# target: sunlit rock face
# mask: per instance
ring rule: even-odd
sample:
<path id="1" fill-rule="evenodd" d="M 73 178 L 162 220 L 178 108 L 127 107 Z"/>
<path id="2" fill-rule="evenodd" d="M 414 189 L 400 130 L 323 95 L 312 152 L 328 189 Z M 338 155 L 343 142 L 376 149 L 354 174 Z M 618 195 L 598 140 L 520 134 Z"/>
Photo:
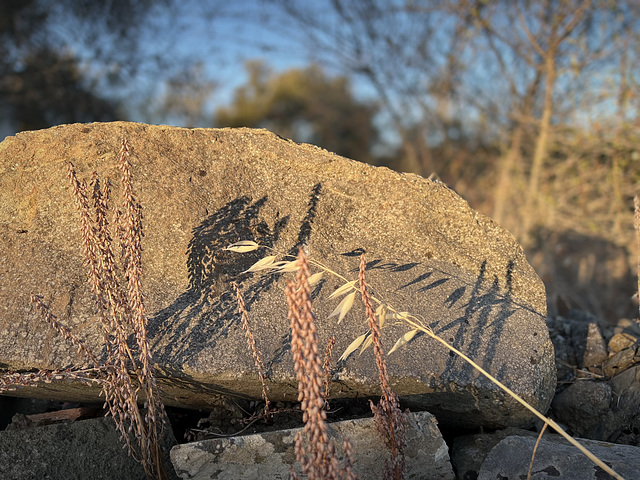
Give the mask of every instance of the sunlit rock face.
<path id="1" fill-rule="evenodd" d="M 143 283 L 153 356 L 166 404 L 205 409 L 227 395 L 259 399 L 262 391 L 252 353 L 248 348 L 231 282 L 240 284 L 249 312 L 249 322 L 263 361 L 271 400 L 296 400 L 297 386 L 290 351 L 289 323 L 283 289 L 291 273 L 245 272 L 264 256 L 296 254 L 302 244 L 312 262 L 312 274 L 327 268 L 344 278 L 326 272 L 312 291 L 321 352 L 331 335 L 335 340 L 331 397 L 379 396 L 380 392 L 375 358 L 371 348 L 334 363 L 354 340 L 369 330 L 358 292 L 352 308 L 341 322 L 331 314 L 342 299 L 328 296 L 347 281 L 356 280 L 360 254 L 366 251 L 368 283 L 374 296 L 395 312 L 404 312 L 468 356 L 543 413 L 547 409 L 556 386 L 553 349 L 545 324 L 546 304 L 544 287 L 511 234 L 478 212 L 442 183 L 350 160 L 310 145 L 300 145 L 260 129 L 189 129 L 118 122 L 68 125 L 10 136 L 0 146 L 0 368 L 15 370 L 79 367 L 89 363 L 72 345 L 53 332 L 29 304 L 31 293 L 41 294 L 62 323 L 66 324 L 99 356 L 103 337 L 83 265 L 80 223 L 66 175 L 66 162 L 73 162 L 80 178 L 90 179 L 93 171 L 113 184 L 111 204 L 118 206 L 121 196 L 118 152 L 124 136 L 130 144 L 134 192 L 143 208 Z M 533 415 L 446 347 L 422 332 L 386 358 L 391 386 L 408 408 L 432 411 L 443 425 L 498 427 L 529 424 Z M 99 391 L 77 383 L 44 385 L 20 394 L 66 398 L 96 398 Z M 401 319 L 388 318 L 382 330 L 383 348 L 388 352 L 398 339 L 413 328 Z M 246 254 L 223 249 L 229 244 L 248 239 L 264 247 Z"/>

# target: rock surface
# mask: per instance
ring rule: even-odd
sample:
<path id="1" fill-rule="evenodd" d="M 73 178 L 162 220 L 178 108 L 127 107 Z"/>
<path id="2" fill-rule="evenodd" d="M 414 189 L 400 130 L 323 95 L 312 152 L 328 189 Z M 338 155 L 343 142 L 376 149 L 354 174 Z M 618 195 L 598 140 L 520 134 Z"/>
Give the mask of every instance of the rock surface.
<path id="1" fill-rule="evenodd" d="M 207 440 L 175 446 L 171 451 L 171 459 L 178 476 L 183 479 L 202 480 L 216 479 L 240 480 L 289 478 L 290 466 L 295 464 L 295 437 L 300 428 L 227 438 Z M 449 459 L 448 448 L 439 432 L 435 418 L 426 411 L 409 415 L 406 434 L 407 446 L 405 453 L 406 479 L 453 480 L 454 476 Z M 337 455 L 342 466 L 344 452 L 342 443 L 347 436 L 353 447 L 354 472 L 362 479 L 381 478 L 389 453 L 376 431 L 373 418 L 337 422 L 330 424 L 330 434 L 336 448 Z M 295 471 L 300 474 L 298 464 Z"/>
<path id="2" fill-rule="evenodd" d="M 115 479 L 145 480 L 144 468 L 133 459 L 123 447 L 111 418 L 97 418 L 93 419 L 15 430 L 0 431 L 0 479 L 29 480 L 39 479 L 58 480 L 81 479 L 110 480 Z M 170 468 L 169 449 L 177 442 L 168 428 L 163 443 L 166 459 L 164 464 Z M 178 479 L 174 472 L 168 471 L 171 479 Z"/>
<path id="3" fill-rule="evenodd" d="M 559 478 L 569 480 L 598 480 L 612 477 L 559 436 L 544 436 L 537 449 L 531 475 L 532 480 Z M 485 460 L 479 473 L 478 480 L 514 479 L 526 478 L 536 441 L 535 437 L 513 435 L 503 440 L 494 447 Z M 576 439 L 591 452 L 625 479 L 637 478 L 640 470 L 640 448 L 636 447 L 581 439 Z"/>
<path id="4" fill-rule="evenodd" d="M 487 456 L 496 445 L 507 437 L 515 435 L 537 437 L 537 433 L 526 430 L 511 427 L 506 429 L 500 430 L 490 433 L 462 435 L 454 438 L 450 443 L 450 450 L 451 462 L 455 472 L 457 480 L 473 480 L 477 479 L 483 463 Z"/>
<path id="5" fill-rule="evenodd" d="M 640 365 L 636 365 L 611 379 L 605 382 L 597 382 L 587 380 L 575 383 L 554 398 L 552 406 L 554 416 L 567 426 L 571 434 L 596 440 L 613 441 L 618 441 L 619 437 L 627 431 L 636 429 L 640 422 Z"/>
<path id="6" fill-rule="evenodd" d="M 250 314 L 250 322 L 268 374 L 271 399 L 287 401 L 297 396 L 289 346 L 286 306 L 282 293 L 285 275 L 269 276 L 242 272 L 269 252 L 233 253 L 222 249 L 238 240 L 251 240 L 289 254 L 305 243 L 311 258 L 352 280 L 357 278 L 358 253 L 365 250 L 368 257 L 368 283 L 389 305 L 418 316 L 439 335 L 464 352 L 542 412 L 547 410 L 555 388 L 554 355 L 545 322 L 546 306 L 544 287 L 510 233 L 476 211 L 444 184 L 348 160 L 309 145 L 299 145 L 258 129 L 188 129 L 117 122 L 108 124 L 75 124 L 10 136 L 0 144 L 0 264 L 4 273 L 0 288 L 0 368 L 18 370 L 80 366 L 85 362 L 71 345 L 51 331 L 29 305 L 29 294 L 41 293 L 54 312 L 98 353 L 102 337 L 82 267 L 79 220 L 65 175 L 67 161 L 74 162 L 80 178 L 89 179 L 94 170 L 115 185 L 114 198 L 119 199 L 117 153 L 124 135 L 131 145 L 134 189 L 143 208 L 145 231 L 143 259 L 145 292 L 156 365 L 167 405 L 207 409 L 216 396 L 234 395 L 259 399 L 261 389 L 229 285 L 232 280 L 242 284 Z M 409 408 L 431 410 L 444 425 L 499 427 L 529 423 L 531 414 L 444 347 L 425 336 L 420 336 L 387 358 L 391 385 Z M 340 325 L 329 315 L 339 302 L 326 298 L 344 282 L 327 276 L 314 291 L 320 342 L 335 334 L 339 353 L 367 329 L 362 307 L 357 303 Z M 330 393 L 335 397 L 379 395 L 378 377 L 371 349 L 339 366 Z M 31 389 L 22 396 L 54 396 L 69 400 L 98 393 L 79 384 Z M 382 336 L 387 351 L 408 328 L 388 321 Z"/>

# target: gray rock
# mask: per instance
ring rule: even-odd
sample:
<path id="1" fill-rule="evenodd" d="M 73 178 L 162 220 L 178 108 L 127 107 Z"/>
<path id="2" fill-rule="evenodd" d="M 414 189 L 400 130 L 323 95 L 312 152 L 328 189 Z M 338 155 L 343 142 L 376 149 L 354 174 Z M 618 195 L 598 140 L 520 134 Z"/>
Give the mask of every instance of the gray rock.
<path id="1" fill-rule="evenodd" d="M 547 319 L 551 340 L 554 346 L 558 371 L 558 379 L 568 380 L 577 377 L 586 377 L 589 373 L 576 372 L 577 369 L 587 369 L 591 372 L 599 375 L 603 374 L 603 365 L 607 359 L 608 353 L 602 331 L 605 327 L 605 321 L 588 313 L 577 310 L 570 310 L 566 318 L 561 316 L 551 317 Z"/>
<path id="2" fill-rule="evenodd" d="M 491 433 L 465 435 L 459 436 L 453 439 L 451 443 L 451 462 L 456 476 L 456 480 L 476 480 L 483 463 L 486 457 L 495 446 L 504 439 L 512 435 L 529 436 L 537 437 L 537 433 L 526 430 L 511 427 Z"/>
<path id="3" fill-rule="evenodd" d="M 552 410 L 556 419 L 569 428 L 572 434 L 582 437 L 603 440 L 603 415 L 607 415 L 611 405 L 613 395 L 611 385 L 605 382 L 598 382 L 583 380 L 574 383 L 553 398 Z"/>
<path id="4" fill-rule="evenodd" d="M 237 480 L 289 478 L 290 467 L 295 461 L 295 436 L 299 429 L 293 429 L 243 436 L 208 440 L 175 446 L 171 451 L 171 458 L 179 478 L 198 480 L 221 479 Z M 407 446 L 405 454 L 406 479 L 453 479 L 454 475 L 449 460 L 448 449 L 438 429 L 435 418 L 427 412 L 410 414 L 407 424 Z M 330 435 L 341 463 L 343 459 L 343 442 L 345 437 L 349 438 L 353 448 L 354 471 L 363 479 L 381 478 L 389 453 L 375 430 L 373 418 L 343 421 L 330 424 Z M 298 464 L 295 469 L 300 473 Z"/>
<path id="5" fill-rule="evenodd" d="M 607 360 L 608 356 L 607 347 L 597 323 L 589 323 L 589 324 L 585 350 L 582 360 L 583 367 L 595 372 L 601 372 L 602 364 Z"/>
<path id="6" fill-rule="evenodd" d="M 559 478 L 570 480 L 598 480 L 611 477 L 573 446 L 558 435 L 545 435 L 538 446 L 533 465 L 531 479 L 536 480 Z M 529 436 L 509 436 L 495 446 L 485 460 L 479 473 L 478 480 L 515 479 L 526 478 L 535 444 L 537 438 Z M 637 478 L 640 470 L 640 448 L 636 447 L 581 439 L 576 439 L 592 453 L 624 478 L 629 479 Z"/>
<path id="7" fill-rule="evenodd" d="M 141 465 L 128 455 L 128 450 L 124 448 L 111 418 L 98 418 L 23 429 L 0 431 L 0 478 L 15 480 L 33 480 L 37 479 L 60 480 L 85 479 L 106 480 L 119 479 L 144 480 L 146 476 Z M 176 443 L 171 430 L 167 428 L 164 440 L 165 462 L 170 478 L 177 479 L 169 460 L 169 449 Z"/>
<path id="8" fill-rule="evenodd" d="M 298 397 L 289 348 L 289 327 L 283 292 L 285 277 L 242 273 L 268 251 L 237 254 L 222 249 L 238 240 L 253 240 L 286 253 L 296 253 L 298 244 L 306 244 L 311 259 L 355 280 L 359 251 L 366 250 L 369 260 L 367 279 L 373 290 L 399 311 L 410 311 L 450 343 L 465 352 L 540 411 L 547 411 L 556 386 L 553 350 L 545 323 L 546 305 L 544 287 L 511 234 L 475 210 L 444 184 L 348 160 L 309 145 L 299 145 L 258 129 L 189 129 L 118 122 L 68 125 L 9 137 L 0 144 L 0 264 L 4 270 L 0 293 L 0 368 L 18 370 L 80 366 L 87 362 L 65 340 L 54 334 L 29 305 L 29 294 L 41 293 L 62 322 L 70 326 L 98 354 L 102 337 L 82 266 L 79 223 L 65 172 L 65 162 L 73 161 L 80 177 L 89 179 L 93 170 L 114 183 L 113 199 L 119 198 L 117 154 L 123 135 L 131 144 L 135 192 L 143 207 L 145 231 L 143 259 L 146 304 L 155 359 L 166 404 L 206 410 L 222 396 L 260 397 L 261 389 L 229 284 L 235 280 L 243 285 L 253 331 L 267 369 L 271 399 L 287 401 Z M 423 335 L 387 358 L 391 385 L 411 409 L 428 409 L 447 425 L 500 427 L 530 423 L 532 415 L 445 347 Z M 320 342 L 335 334 L 339 353 L 367 329 L 359 303 L 341 324 L 327 318 L 338 302 L 326 298 L 343 282 L 329 276 L 314 290 Z M 337 370 L 331 390 L 332 397 L 379 396 L 378 375 L 371 349 L 352 357 Z M 99 390 L 73 384 L 43 385 L 20 395 L 73 399 L 96 398 Z M 382 336 L 387 351 L 409 328 L 388 321 Z"/>
<path id="9" fill-rule="evenodd" d="M 635 366 L 605 382 L 599 382 L 584 380 L 576 382 L 554 398 L 552 405 L 553 417 L 560 423 L 566 425 L 570 432 L 575 435 L 596 440 L 611 441 L 617 441 L 619 436 L 640 420 L 640 366 Z"/>

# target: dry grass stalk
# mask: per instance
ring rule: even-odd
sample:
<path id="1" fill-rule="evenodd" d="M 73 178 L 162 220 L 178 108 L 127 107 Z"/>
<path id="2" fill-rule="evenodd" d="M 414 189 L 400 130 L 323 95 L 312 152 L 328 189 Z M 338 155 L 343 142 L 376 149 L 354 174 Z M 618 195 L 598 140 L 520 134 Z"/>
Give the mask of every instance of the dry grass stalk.
<path id="1" fill-rule="evenodd" d="M 31 387 L 36 386 L 40 383 L 51 383 L 55 381 L 70 380 L 83 382 L 89 384 L 101 384 L 105 381 L 97 375 L 103 374 L 103 369 L 99 368 L 88 368 L 90 369 L 76 370 L 72 371 L 68 370 L 39 370 L 38 372 L 20 373 L 9 371 L 0 376 L 0 394 L 9 391 L 14 391 L 19 387 Z"/>
<path id="2" fill-rule="evenodd" d="M 538 447 L 544 433 L 548 425 L 549 424 L 545 423 L 540 432 L 536 441 L 532 455 L 532 456 L 529 467 L 527 476 L 527 480 L 530 480 L 534 462 L 535 456 L 537 452 Z"/>
<path id="3" fill-rule="evenodd" d="M 634 199 L 634 224 L 636 232 L 637 248 L 637 266 L 638 288 L 637 292 L 638 298 L 639 312 L 640 314 L 640 196 L 635 194 Z M 640 322 L 640 315 L 637 321 Z"/>
<path id="4" fill-rule="evenodd" d="M 322 368 L 324 372 L 324 392 L 325 408 L 328 412 L 330 410 L 330 406 L 329 402 L 330 396 L 330 390 L 332 371 L 331 373 L 332 353 L 333 349 L 336 343 L 334 336 L 331 336 L 328 341 L 325 350 L 325 355 L 323 364 Z"/>
<path id="5" fill-rule="evenodd" d="M 255 365 L 261 382 L 262 390 L 262 396 L 265 402 L 264 415 L 268 417 L 270 410 L 270 402 L 267 393 L 268 388 L 265 381 L 265 367 L 262 361 L 259 350 L 257 348 L 254 336 L 250 328 L 248 321 L 248 314 L 242 293 L 237 283 L 232 282 L 232 286 L 236 293 L 238 308 L 241 314 L 242 327 L 245 332 L 248 347 L 253 356 Z"/>
<path id="6" fill-rule="evenodd" d="M 162 433 L 165 416 L 164 408 L 153 372 L 151 353 L 147 336 L 147 318 L 143 298 L 141 281 L 142 277 L 142 207 L 135 199 L 132 186 L 128 144 L 123 138 L 120 154 L 120 166 L 122 175 L 124 218 L 120 224 L 124 229 L 122 245 L 124 267 L 128 281 L 128 307 L 130 314 L 129 320 L 137 343 L 139 366 L 136 370 L 137 378 L 144 396 L 146 409 L 144 421 L 141 426 L 140 448 L 143 453 L 143 464 L 147 473 L 155 477 L 156 473 L 163 477 L 167 476 L 160 446 L 160 437 Z"/>
<path id="7" fill-rule="evenodd" d="M 339 468 L 334 446 L 330 444 L 324 406 L 323 379 L 323 369 L 318 347 L 318 341 L 311 301 L 310 286 L 308 280 L 311 276 L 305 252 L 300 248 L 297 264 L 296 283 L 289 281 L 285 290 L 291 325 L 291 348 L 298 382 L 299 400 L 303 413 L 304 429 L 296 437 L 295 444 L 296 458 L 301 464 L 302 472 L 310 480 L 317 480 L 347 478 L 354 478 L 351 469 L 351 458 L 343 469 Z M 306 447 L 303 438 L 303 433 L 307 440 Z M 291 477 L 297 478 L 294 472 Z M 351 453 L 350 446 L 347 450 Z"/>
<path id="8" fill-rule="evenodd" d="M 56 315 L 51 313 L 48 306 L 43 301 L 42 296 L 36 295 L 31 295 L 31 301 L 37 308 L 40 312 L 42 316 L 49 325 L 67 340 L 75 346 L 78 347 L 78 352 L 83 354 L 92 362 L 95 367 L 99 367 L 100 363 L 93 353 L 88 349 L 84 342 L 80 339 L 66 326 L 58 321 Z"/>
<path id="9" fill-rule="evenodd" d="M 357 480 L 358 478 L 357 474 L 353 470 L 354 461 L 353 456 L 353 451 L 351 443 L 348 437 L 346 437 L 343 442 L 344 458 L 344 464 L 342 470 L 342 478 L 345 480 Z"/>
<path id="10" fill-rule="evenodd" d="M 397 480 L 403 479 L 405 472 L 405 459 L 404 455 L 406 422 L 405 418 L 399 407 L 399 402 L 397 396 L 391 389 L 388 382 L 388 376 L 381 339 L 380 330 L 375 316 L 367 286 L 365 276 L 366 257 L 362 253 L 359 269 L 359 284 L 363 303 L 364 303 L 373 345 L 374 352 L 379 373 L 379 379 L 382 391 L 381 400 L 377 406 L 370 400 L 370 404 L 374 417 L 376 428 L 391 453 L 391 462 L 386 464 L 385 478 L 391 478 Z"/>
<path id="11" fill-rule="evenodd" d="M 0 379 L 0 391 L 23 385 L 66 379 L 101 383 L 106 404 L 129 451 L 142 465 L 149 479 L 168 479 L 160 447 L 160 440 L 165 414 L 151 364 L 151 355 L 147 338 L 147 320 L 141 287 L 142 268 L 141 257 L 142 217 L 140 205 L 136 201 L 132 191 L 128 144 L 123 140 L 119 156 L 123 190 L 123 213 L 116 212 L 114 216 L 122 250 L 123 266 L 118 268 L 113 251 L 108 219 L 109 183 L 102 185 L 95 172 L 91 184 L 95 221 L 92 217 L 87 184 L 78 180 L 73 165 L 69 164 L 68 173 L 77 209 L 80 215 L 84 264 L 87 268 L 88 278 L 97 307 L 103 332 L 106 359 L 102 361 L 67 327 L 59 322 L 39 296 L 33 295 L 31 300 L 51 327 L 69 341 L 94 364 L 95 368 L 76 371 L 43 371 L 33 374 L 7 374 Z M 138 407 L 139 393 L 145 400 L 146 413 Z M 122 288 L 121 276 L 128 278 L 126 288 Z M 134 346 L 127 342 L 132 334 L 135 340 Z"/>

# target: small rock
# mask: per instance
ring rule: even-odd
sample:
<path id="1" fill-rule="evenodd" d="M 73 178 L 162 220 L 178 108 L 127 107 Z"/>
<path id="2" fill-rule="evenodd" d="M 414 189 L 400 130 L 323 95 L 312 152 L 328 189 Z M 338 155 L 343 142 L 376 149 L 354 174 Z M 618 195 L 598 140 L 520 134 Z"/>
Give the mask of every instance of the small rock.
<path id="1" fill-rule="evenodd" d="M 611 441 L 617 441 L 618 437 L 631 425 L 640 421 L 640 366 L 636 365 L 613 378 L 609 382 L 612 386 L 614 395 L 612 399 L 612 403 L 609 415 L 602 420 L 605 427 L 605 439 Z"/>
<path id="2" fill-rule="evenodd" d="M 606 377 L 611 378 L 623 372 L 632 366 L 636 362 L 637 348 L 635 345 L 620 351 L 609 358 L 603 367 L 604 373 Z"/>
<path id="3" fill-rule="evenodd" d="M 617 353 L 632 346 L 636 343 L 638 339 L 632 335 L 625 333 L 616 333 L 609 341 L 608 348 L 611 353 Z"/>
<path id="4" fill-rule="evenodd" d="M 635 366 L 605 382 L 598 382 L 586 380 L 576 382 L 554 398 L 552 405 L 553 416 L 560 423 L 566 425 L 570 433 L 595 440 L 610 441 L 615 441 L 635 422 L 640 421 L 640 366 Z"/>
<path id="5" fill-rule="evenodd" d="M 588 369 L 594 373 L 601 373 L 601 367 L 603 362 L 607 360 L 608 354 L 606 345 L 599 328 L 597 324 L 594 321 L 593 323 L 589 323 L 585 349 L 582 361 L 583 367 Z"/>
<path id="6" fill-rule="evenodd" d="M 538 446 L 533 464 L 531 479 L 561 478 L 567 480 L 598 480 L 610 477 L 599 467 L 568 442 L 558 435 L 545 435 Z M 486 458 L 479 473 L 478 480 L 513 479 L 526 479 L 537 438 L 525 436 L 510 436 L 498 443 Z M 576 439 L 592 453 L 625 479 L 637 478 L 640 470 L 640 448 L 631 446 L 600 442 L 583 439 Z"/>
<path id="7" fill-rule="evenodd" d="M 575 382 L 555 397 L 552 403 L 552 410 L 556 418 L 569 427 L 574 435 L 590 438 L 600 438 L 602 434 L 601 424 L 603 416 L 607 413 L 610 407 L 612 396 L 612 387 L 607 383 L 584 380 Z"/>
<path id="8" fill-rule="evenodd" d="M 617 322 L 613 329 L 613 334 L 620 333 L 628 333 L 632 335 L 637 338 L 640 336 L 640 325 L 637 320 L 625 318 L 620 318 Z"/>
<path id="9" fill-rule="evenodd" d="M 290 466 L 295 463 L 295 437 L 300 428 L 252 435 L 207 440 L 175 446 L 171 451 L 171 459 L 180 478 L 198 480 L 227 479 L 231 480 L 289 478 Z M 453 479 L 454 475 L 449 459 L 448 448 L 437 427 L 436 418 L 426 412 L 410 413 L 406 431 L 407 446 L 405 451 L 406 463 L 406 478 L 417 479 Z M 330 434 L 341 462 L 343 457 L 342 443 L 345 437 L 349 437 L 353 450 L 353 469 L 361 479 L 382 478 L 385 462 L 390 456 L 375 428 L 373 418 L 338 422 L 330 424 Z"/>
<path id="10" fill-rule="evenodd" d="M 455 471 L 457 480 L 473 480 L 477 479 L 479 472 L 484 461 L 491 450 L 502 440 L 512 435 L 529 436 L 537 437 L 537 433 L 526 430 L 511 427 L 509 428 L 486 434 L 481 434 L 465 435 L 457 437 L 452 441 L 451 448 L 451 462 Z"/>

